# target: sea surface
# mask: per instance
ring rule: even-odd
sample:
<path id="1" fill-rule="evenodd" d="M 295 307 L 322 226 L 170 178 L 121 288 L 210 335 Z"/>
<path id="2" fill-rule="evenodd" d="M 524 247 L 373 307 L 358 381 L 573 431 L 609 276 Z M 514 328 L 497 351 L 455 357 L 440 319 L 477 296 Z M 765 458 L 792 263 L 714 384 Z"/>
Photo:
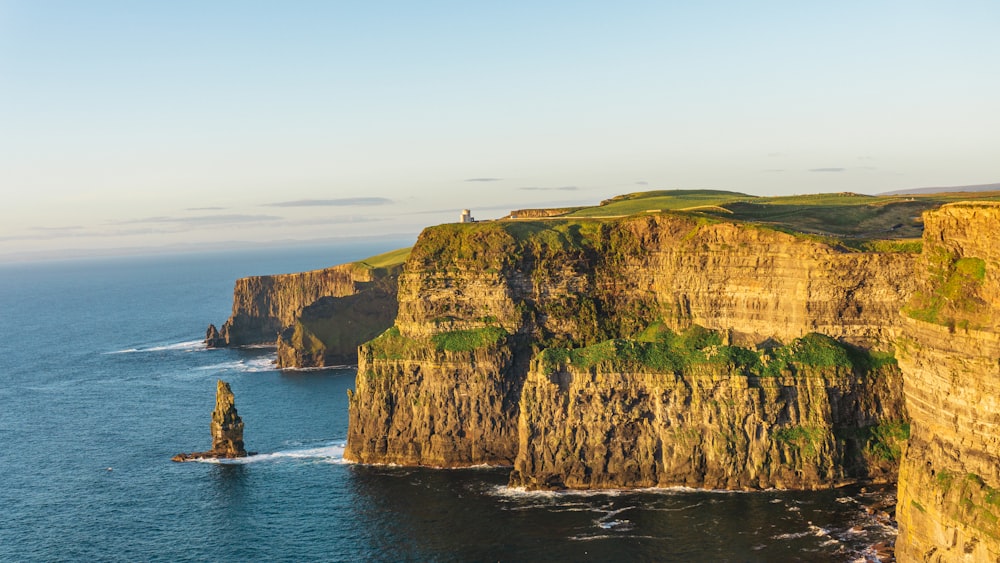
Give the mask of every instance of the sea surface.
<path id="1" fill-rule="evenodd" d="M 282 372 L 273 368 L 274 350 L 265 348 L 206 350 L 201 343 L 206 326 L 229 317 L 234 279 L 248 275 L 302 271 L 354 260 L 412 242 L 382 241 L 320 248 L 270 249 L 225 253 L 0 265 L 0 561 L 874 561 L 874 544 L 894 542 L 895 530 L 869 508 L 892 494 L 887 488 L 854 488 L 817 492 L 608 491 L 582 494 L 528 493 L 506 487 L 506 470 L 499 468 L 456 470 L 362 466 L 345 463 L 342 456 L 347 429 L 347 390 L 354 386 L 355 368 Z M 235 463 L 172 463 L 172 454 L 210 448 L 209 422 L 218 378 L 230 382 L 244 423 L 246 447 L 261 454 Z"/>

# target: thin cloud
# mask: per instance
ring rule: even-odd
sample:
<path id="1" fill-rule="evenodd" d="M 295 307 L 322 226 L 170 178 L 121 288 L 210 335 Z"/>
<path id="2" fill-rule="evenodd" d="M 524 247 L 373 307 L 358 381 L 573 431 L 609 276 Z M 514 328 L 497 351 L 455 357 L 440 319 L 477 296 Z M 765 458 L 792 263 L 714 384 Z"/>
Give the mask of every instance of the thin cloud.
<path id="1" fill-rule="evenodd" d="M 82 226 L 76 226 L 54 227 L 47 227 L 38 226 L 34 227 L 30 227 L 29 230 L 49 233 L 70 232 L 77 232 L 82 230 L 85 228 Z"/>
<path id="2" fill-rule="evenodd" d="M 186 211 L 220 211 L 228 208 L 223 207 L 195 207 L 193 208 L 187 208 Z"/>
<path id="3" fill-rule="evenodd" d="M 523 187 L 519 188 L 520 190 L 531 191 L 575 191 L 579 189 L 577 186 L 564 186 L 560 187 Z"/>
<path id="4" fill-rule="evenodd" d="M 645 181 L 639 181 L 635 182 L 636 185 L 647 186 L 649 183 Z"/>
<path id="5" fill-rule="evenodd" d="M 504 178 L 481 177 L 483 178 L 471 178 L 463 180 L 466 182 L 493 182 L 502 181 Z"/>
<path id="6" fill-rule="evenodd" d="M 808 170 L 811 172 L 819 172 L 834 173 L 843 172 L 847 171 L 847 168 L 837 167 L 830 167 L 826 168 L 816 168 Z"/>
<path id="7" fill-rule="evenodd" d="M 355 206 L 369 206 L 384 205 L 394 203 L 391 199 L 380 197 L 355 197 L 357 198 L 318 199 L 309 199 L 289 201 L 266 204 L 263 206 L 272 207 L 321 207 L 330 206 L 334 207 Z"/>
<path id="8" fill-rule="evenodd" d="M 225 224 L 239 224 L 263 222 L 282 220 L 281 216 L 268 215 L 220 214 L 192 217 L 181 217 L 159 216 L 143 218 L 112 223 L 116 225 L 143 224 L 170 224 L 186 226 L 220 225 Z"/>

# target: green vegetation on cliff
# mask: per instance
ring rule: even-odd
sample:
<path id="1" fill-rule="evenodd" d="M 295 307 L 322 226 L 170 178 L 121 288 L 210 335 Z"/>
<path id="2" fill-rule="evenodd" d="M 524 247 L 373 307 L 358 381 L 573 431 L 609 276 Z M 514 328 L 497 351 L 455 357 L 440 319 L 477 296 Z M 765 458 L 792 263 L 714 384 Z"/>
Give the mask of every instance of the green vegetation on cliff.
<path id="1" fill-rule="evenodd" d="M 633 339 L 612 339 L 592 345 L 575 348 L 550 347 L 541 351 L 539 359 L 544 369 L 551 373 L 568 364 L 578 368 L 589 369 L 598 365 L 611 369 L 652 371 L 658 373 L 677 373 L 698 364 L 729 365 L 733 373 L 757 377 L 775 377 L 785 375 L 807 375 L 818 369 L 830 368 L 847 370 L 857 374 L 868 373 L 896 363 L 891 354 L 866 351 L 840 342 L 823 334 L 811 333 L 786 345 L 779 345 L 758 350 L 724 344 L 723 333 L 695 325 L 680 333 L 674 333 L 659 321 L 652 324 Z"/>
<path id="2" fill-rule="evenodd" d="M 925 255 L 928 271 L 928 284 L 925 289 L 916 293 L 908 306 L 903 309 L 905 313 L 915 319 L 956 328 L 978 328 L 988 320 L 982 317 L 982 311 L 986 309 L 984 300 L 978 295 L 985 278 L 986 265 L 984 260 L 974 257 L 958 257 L 946 248 L 938 246 L 931 249 Z"/>
<path id="3" fill-rule="evenodd" d="M 408 258 L 412 249 L 411 247 L 406 247 L 363 259 L 353 263 L 359 266 L 375 270 L 381 269 L 386 270 L 403 265 Z"/>
<path id="4" fill-rule="evenodd" d="M 403 335 L 397 327 L 393 326 L 366 344 L 374 359 L 387 360 L 401 360 L 415 357 L 422 351 L 431 350 L 439 352 L 469 352 L 499 344 L 509 335 L 502 327 L 490 326 L 477 329 L 460 330 L 438 333 L 429 338 L 414 338 Z"/>
<path id="5" fill-rule="evenodd" d="M 822 235 L 834 238 L 852 249 L 867 252 L 919 252 L 919 238 L 922 232 L 921 213 L 951 202 L 972 200 L 989 201 L 1000 200 L 1000 192 L 945 193 L 910 195 L 886 195 L 874 196 L 847 192 L 773 197 L 761 197 L 735 192 L 712 190 L 660 190 L 627 194 L 606 200 L 597 206 L 578 208 L 562 215 L 566 219 L 597 217 L 609 218 L 669 211 L 677 211 L 717 217 L 721 219 L 766 225 L 793 233 Z M 885 246 L 871 241 L 897 238 L 898 243 Z"/>

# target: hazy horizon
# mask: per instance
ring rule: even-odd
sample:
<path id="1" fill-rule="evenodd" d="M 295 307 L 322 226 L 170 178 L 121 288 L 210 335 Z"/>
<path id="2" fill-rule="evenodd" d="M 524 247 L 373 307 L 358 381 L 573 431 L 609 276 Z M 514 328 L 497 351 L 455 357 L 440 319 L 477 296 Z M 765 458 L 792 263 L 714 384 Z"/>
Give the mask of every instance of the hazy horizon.
<path id="1" fill-rule="evenodd" d="M 1000 180 L 1000 112 L 995 111 L 1000 76 L 991 70 L 1000 56 L 1000 6 L 990 2 L 767 3 L 715 2 L 515 2 L 493 5 L 452 2 L 302 2 L 278 5 L 216 2 L 139 3 L 0 0 L 0 176 L 5 200 L 0 212 L 0 258 L 258 243 L 417 233 L 424 226 L 455 220 L 459 209 L 470 207 L 478 218 L 496 218 L 515 208 L 594 204 L 616 194 L 658 189 L 719 189 L 766 195 L 850 191 L 869 194 L 927 187 L 987 184 Z"/>

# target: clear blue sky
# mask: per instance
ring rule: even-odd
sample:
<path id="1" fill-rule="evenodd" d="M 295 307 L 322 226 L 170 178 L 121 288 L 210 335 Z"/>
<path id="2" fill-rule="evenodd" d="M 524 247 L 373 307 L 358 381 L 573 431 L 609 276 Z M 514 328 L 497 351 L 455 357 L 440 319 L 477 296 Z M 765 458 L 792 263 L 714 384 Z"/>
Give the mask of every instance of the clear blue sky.
<path id="1" fill-rule="evenodd" d="M 616 194 L 648 189 L 720 188 L 764 195 L 846 190 L 871 193 L 902 188 L 1000 182 L 1000 2 L 604 1 L 351 1 L 281 2 L 0 0 L 0 255 L 53 250 L 157 246 L 206 241 L 259 241 L 416 232 L 423 226 L 455 219 L 458 208 L 469 207 L 480 217 L 497 217 L 514 207 L 591 203 Z"/>

